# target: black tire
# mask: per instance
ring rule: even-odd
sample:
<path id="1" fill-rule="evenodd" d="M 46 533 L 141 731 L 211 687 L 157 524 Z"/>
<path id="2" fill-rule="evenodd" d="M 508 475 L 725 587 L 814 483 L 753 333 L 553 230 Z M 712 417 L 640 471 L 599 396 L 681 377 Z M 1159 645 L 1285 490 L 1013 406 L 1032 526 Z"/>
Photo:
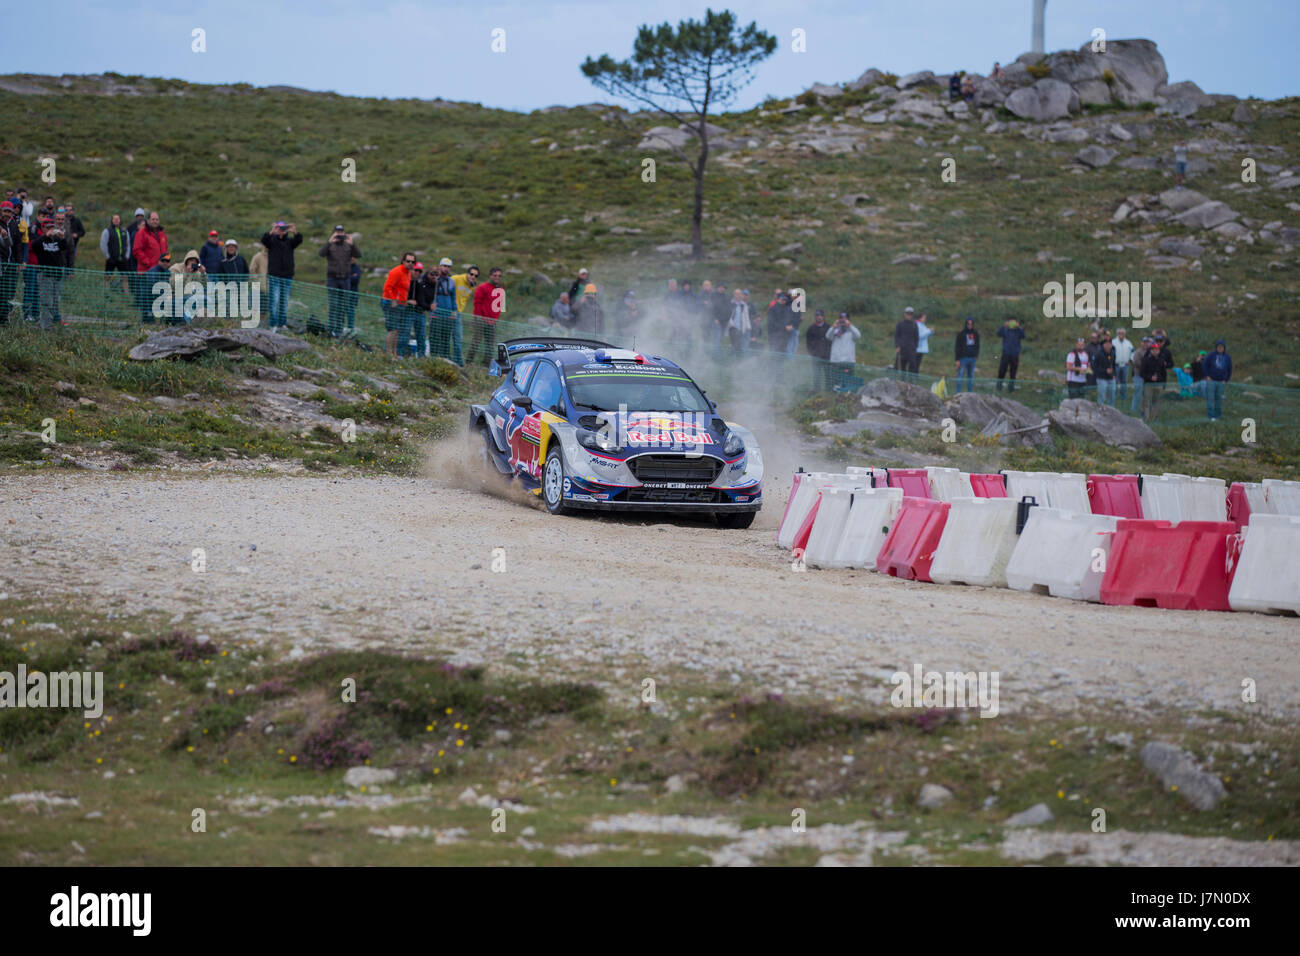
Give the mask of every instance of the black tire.
<path id="1" fill-rule="evenodd" d="M 468 450 L 473 459 L 478 459 L 480 470 L 480 489 L 493 494 L 499 494 L 509 487 L 510 479 L 500 471 L 495 462 L 495 447 L 488 427 L 480 423 L 471 434 Z"/>
<path id="2" fill-rule="evenodd" d="M 725 529 L 747 529 L 752 525 L 756 517 L 757 512 L 752 511 L 748 512 L 729 512 L 715 513 L 715 517 L 719 526 Z"/>
<path id="3" fill-rule="evenodd" d="M 562 450 L 557 443 L 548 448 L 541 478 L 541 496 L 544 504 L 550 513 L 556 515 L 572 514 L 573 509 L 565 504 L 563 496 L 563 485 L 568 479 Z"/>

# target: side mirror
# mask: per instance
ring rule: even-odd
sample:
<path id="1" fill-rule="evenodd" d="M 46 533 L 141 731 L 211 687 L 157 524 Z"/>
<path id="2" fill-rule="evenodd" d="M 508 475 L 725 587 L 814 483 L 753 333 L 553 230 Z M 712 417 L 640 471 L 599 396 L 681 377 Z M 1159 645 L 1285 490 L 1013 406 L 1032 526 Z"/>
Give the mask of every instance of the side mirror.
<path id="1" fill-rule="evenodd" d="M 533 400 L 527 396 L 518 396 L 512 400 L 513 404 L 519 407 L 530 410 L 533 405 Z"/>
<path id="2" fill-rule="evenodd" d="M 511 365 L 508 352 L 504 344 L 497 344 L 497 351 L 496 364 L 498 369 L 503 375 L 509 372 Z"/>

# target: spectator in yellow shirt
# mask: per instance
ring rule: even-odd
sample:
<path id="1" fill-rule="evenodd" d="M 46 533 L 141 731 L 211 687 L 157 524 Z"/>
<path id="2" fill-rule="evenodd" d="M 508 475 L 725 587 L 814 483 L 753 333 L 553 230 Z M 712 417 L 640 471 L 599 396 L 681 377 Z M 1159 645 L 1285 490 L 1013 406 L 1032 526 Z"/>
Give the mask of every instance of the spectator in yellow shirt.
<path id="1" fill-rule="evenodd" d="M 458 313 L 468 314 L 474 288 L 478 282 L 480 271 L 476 265 L 469 264 L 466 273 L 451 276 L 456 288 L 456 308 Z"/>

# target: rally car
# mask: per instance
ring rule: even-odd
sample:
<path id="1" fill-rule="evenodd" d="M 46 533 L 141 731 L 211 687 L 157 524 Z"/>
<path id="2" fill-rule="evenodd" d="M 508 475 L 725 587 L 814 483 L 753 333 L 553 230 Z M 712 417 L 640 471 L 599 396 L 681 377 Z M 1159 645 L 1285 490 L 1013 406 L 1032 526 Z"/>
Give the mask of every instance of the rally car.
<path id="1" fill-rule="evenodd" d="M 618 348 L 592 339 L 542 337 L 501 342 L 490 370 L 502 378 L 487 404 L 470 406 L 470 435 L 486 469 L 509 478 L 540 497 L 551 514 L 564 514 L 578 509 L 712 513 L 723 528 L 748 528 L 761 506 L 763 466 L 759 445 L 747 429 L 718 417 L 716 407 L 687 373 L 669 359 Z"/>

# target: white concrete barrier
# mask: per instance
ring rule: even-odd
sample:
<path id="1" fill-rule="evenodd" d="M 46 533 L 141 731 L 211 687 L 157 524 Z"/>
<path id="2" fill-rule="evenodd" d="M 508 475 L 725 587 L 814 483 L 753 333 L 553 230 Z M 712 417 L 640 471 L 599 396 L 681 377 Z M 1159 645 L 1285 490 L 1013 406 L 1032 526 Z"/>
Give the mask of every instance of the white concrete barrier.
<path id="1" fill-rule="evenodd" d="M 825 477 L 827 473 L 799 472 L 794 475 L 791 494 L 778 533 L 777 545 L 788 550 L 792 547 L 794 537 L 804 518 L 815 502 L 817 489 L 813 487 L 813 481 L 819 477 Z"/>
<path id="2" fill-rule="evenodd" d="M 951 499 L 947 520 L 930 569 L 930 577 L 935 583 L 975 585 L 989 587 L 1007 587 L 1006 568 L 1018 541 L 1016 533 L 1017 501 L 1005 498 L 971 498 Z"/>
<path id="3" fill-rule="evenodd" d="M 826 487 L 821 489 L 821 498 L 803 556 L 806 565 L 819 568 L 832 567 L 832 560 L 847 525 L 851 504 L 856 491 L 837 487 Z M 865 487 L 856 493 L 866 491 Z"/>
<path id="4" fill-rule="evenodd" d="M 874 570 L 876 558 L 892 525 L 902 506 L 903 491 L 899 488 L 879 487 L 852 493 L 852 502 L 847 522 L 835 553 L 825 566 L 840 568 L 868 568 Z"/>
<path id="5" fill-rule="evenodd" d="M 974 496 L 970 484 L 968 475 L 964 476 L 958 469 L 943 467 L 926 467 L 930 480 L 931 495 L 934 499 L 944 501 L 952 501 L 958 498 L 969 498 Z"/>
<path id="6" fill-rule="evenodd" d="M 1085 514 L 1090 514 L 1091 508 L 1087 493 L 1087 480 L 1085 475 L 1073 473 L 1031 472 L 1006 471 L 1007 487 L 1007 497 L 1018 501 L 1026 495 L 1033 496 L 1039 506 Z"/>
<path id="7" fill-rule="evenodd" d="M 1265 512 L 1270 514 L 1300 516 L 1300 481 L 1286 481 L 1274 479 L 1263 479 L 1262 486 L 1267 505 Z M 1254 502 L 1247 494 L 1254 511 Z"/>
<path id="8" fill-rule="evenodd" d="M 809 472 L 796 474 L 796 477 L 800 479 L 795 487 L 778 533 L 778 546 L 791 549 L 795 537 L 804 520 L 818 500 L 818 492 L 826 488 L 837 487 L 850 489 L 864 487 L 869 483 L 860 475 Z"/>
<path id="9" fill-rule="evenodd" d="M 1252 515 L 1257 514 L 1269 514 L 1274 513 L 1268 503 L 1264 485 L 1259 482 L 1241 482 Z"/>
<path id="10" fill-rule="evenodd" d="M 1188 476 L 1174 473 L 1166 473 L 1159 476 L 1143 475 L 1141 498 L 1144 519 L 1177 522 L 1186 520 L 1225 521 L 1227 513 L 1226 496 L 1227 489 L 1223 479 Z"/>
<path id="11" fill-rule="evenodd" d="M 846 473 L 851 476 L 861 476 L 874 480 L 875 487 L 886 487 L 888 483 L 887 469 L 867 466 L 851 466 L 846 468 Z"/>
<path id="12" fill-rule="evenodd" d="M 1100 603 L 1100 589 L 1112 536 L 1105 533 L 1115 530 L 1118 519 L 1114 516 L 1083 514 L 1033 506 L 1006 569 L 1007 585 L 1013 589 Z"/>
<path id="13" fill-rule="evenodd" d="M 1229 606 L 1236 611 L 1300 614 L 1300 528 L 1300 516 L 1252 513 L 1249 525 L 1243 529 L 1244 542 L 1229 593 Z"/>

